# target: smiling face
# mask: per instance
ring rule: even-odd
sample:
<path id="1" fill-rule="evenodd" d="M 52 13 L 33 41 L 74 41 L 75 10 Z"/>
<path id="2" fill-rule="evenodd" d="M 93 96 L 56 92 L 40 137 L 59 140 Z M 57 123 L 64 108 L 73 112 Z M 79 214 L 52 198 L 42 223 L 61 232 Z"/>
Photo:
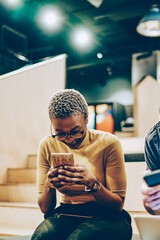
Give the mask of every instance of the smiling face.
<path id="1" fill-rule="evenodd" d="M 65 140 L 60 140 L 63 142 L 68 146 L 73 149 L 76 149 L 80 145 L 84 138 L 86 134 L 86 126 L 88 122 L 88 117 L 85 119 L 83 114 L 79 113 L 75 113 L 70 116 L 65 118 L 52 118 L 51 121 L 52 124 L 56 135 L 59 134 L 68 134 Z M 81 138 L 75 139 L 71 137 L 69 133 L 73 133 L 79 131 L 83 131 L 84 129 L 84 133 L 83 133 Z"/>

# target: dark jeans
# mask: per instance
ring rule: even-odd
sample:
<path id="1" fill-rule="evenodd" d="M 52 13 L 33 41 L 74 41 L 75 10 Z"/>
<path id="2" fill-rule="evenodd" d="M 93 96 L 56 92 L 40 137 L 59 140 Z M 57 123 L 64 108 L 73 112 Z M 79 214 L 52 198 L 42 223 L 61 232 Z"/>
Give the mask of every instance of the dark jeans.
<path id="1" fill-rule="evenodd" d="M 46 218 L 37 228 L 32 236 L 31 240 L 104 240 L 131 240 L 132 236 L 132 232 L 131 221 L 130 215 L 124 210 L 120 213 L 114 213 L 113 211 L 107 210 L 99 206 L 95 203 L 87 203 L 85 204 L 79 204 L 77 205 L 63 204 L 55 210 L 54 214 L 50 216 L 46 216 Z M 87 215 L 92 217 L 90 218 L 70 216 L 61 215 L 61 213 L 68 214 Z"/>

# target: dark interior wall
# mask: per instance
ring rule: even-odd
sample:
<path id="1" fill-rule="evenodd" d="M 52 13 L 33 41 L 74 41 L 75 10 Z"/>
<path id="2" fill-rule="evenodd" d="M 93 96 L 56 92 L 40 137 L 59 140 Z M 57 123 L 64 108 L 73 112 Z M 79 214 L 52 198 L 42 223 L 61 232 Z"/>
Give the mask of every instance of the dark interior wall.
<path id="1" fill-rule="evenodd" d="M 116 73 L 112 71 L 110 73 L 105 70 L 101 67 L 93 67 L 91 68 L 80 69 L 72 70 L 68 70 L 67 73 L 67 88 L 73 88 L 81 92 L 85 97 L 88 103 L 105 102 L 117 102 L 126 105 L 132 105 L 133 103 L 133 95 L 131 83 L 131 78 L 130 73 L 123 71 L 125 72 L 116 72 Z"/>

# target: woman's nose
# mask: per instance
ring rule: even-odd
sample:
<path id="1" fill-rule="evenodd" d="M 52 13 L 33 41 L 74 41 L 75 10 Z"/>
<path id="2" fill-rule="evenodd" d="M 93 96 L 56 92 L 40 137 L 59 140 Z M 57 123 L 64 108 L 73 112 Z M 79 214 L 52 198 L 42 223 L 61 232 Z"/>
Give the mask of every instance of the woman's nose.
<path id="1" fill-rule="evenodd" d="M 70 137 L 66 136 L 68 137 L 63 141 L 69 144 L 73 142 L 75 140 L 69 136 Z"/>

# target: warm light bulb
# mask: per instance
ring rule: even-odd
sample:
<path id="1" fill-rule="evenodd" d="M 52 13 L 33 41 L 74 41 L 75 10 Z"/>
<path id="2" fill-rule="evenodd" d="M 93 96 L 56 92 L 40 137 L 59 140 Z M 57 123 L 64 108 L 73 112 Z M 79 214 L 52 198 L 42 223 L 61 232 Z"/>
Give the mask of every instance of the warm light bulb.
<path id="1" fill-rule="evenodd" d="M 49 5 L 50 6 L 46 5 L 48 6 L 43 7 L 38 11 L 37 16 L 37 23 L 41 29 L 42 27 L 42 29 L 47 32 L 51 32 L 55 30 L 59 29 L 62 23 L 62 16 L 58 9 L 54 7 Z"/>
<path id="2" fill-rule="evenodd" d="M 136 29 L 138 33 L 144 36 L 153 37 L 160 37 L 160 11 L 158 7 L 154 7 L 153 5 L 153 7 L 147 15 L 142 18 L 142 19 L 139 23 Z"/>
<path id="3" fill-rule="evenodd" d="M 97 53 L 97 58 L 101 59 L 102 57 L 103 59 L 103 54 L 101 53 Z"/>
<path id="4" fill-rule="evenodd" d="M 12 9 L 10 8 L 15 9 L 21 6 L 22 4 L 22 0 L 2 0 L 2 4 L 8 8 L 9 8 Z"/>
<path id="5" fill-rule="evenodd" d="M 82 51 L 82 49 L 91 48 L 93 44 L 93 35 L 89 29 L 82 27 L 77 27 L 72 33 L 72 34 L 71 38 L 73 43 L 76 47 L 77 49 L 81 49 Z"/>

